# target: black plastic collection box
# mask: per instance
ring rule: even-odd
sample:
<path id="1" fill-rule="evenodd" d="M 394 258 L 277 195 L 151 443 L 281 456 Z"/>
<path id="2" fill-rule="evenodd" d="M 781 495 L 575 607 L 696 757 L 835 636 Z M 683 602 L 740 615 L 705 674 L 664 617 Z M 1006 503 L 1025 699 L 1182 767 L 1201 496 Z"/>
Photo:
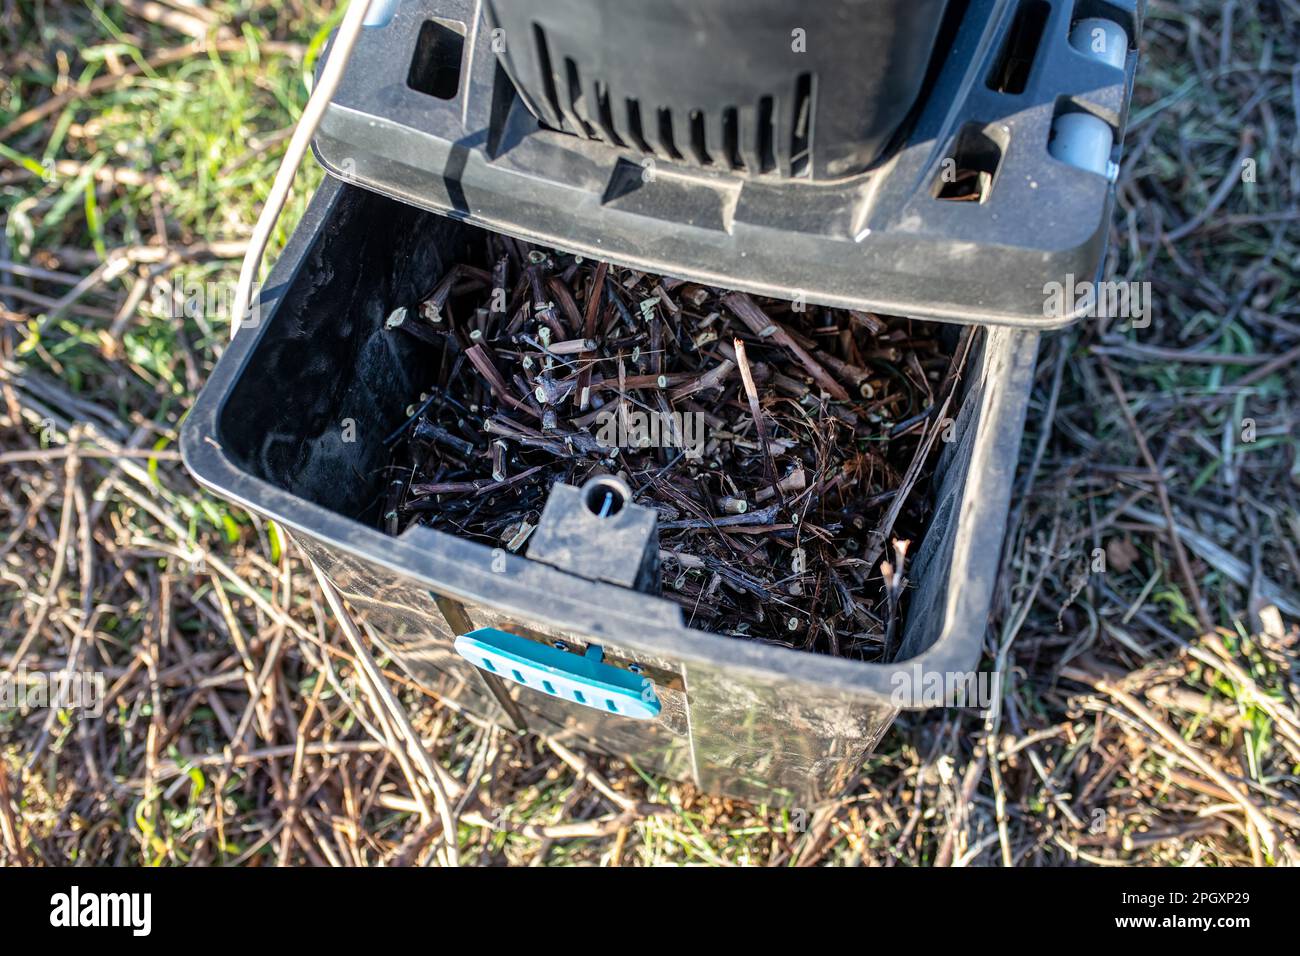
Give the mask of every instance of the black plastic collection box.
<path id="1" fill-rule="evenodd" d="M 900 709 L 930 705 L 921 677 L 968 674 L 979 661 L 1037 349 L 1038 332 L 996 327 L 978 330 L 953 429 L 932 477 L 933 520 L 909 562 L 910 593 L 900 649 L 893 663 L 869 664 L 716 635 L 684 626 L 680 607 L 668 600 L 577 576 L 542 563 L 416 525 L 394 539 L 377 528 L 388 436 L 403 423 L 411 398 L 419 393 L 424 343 L 383 328 L 393 309 L 417 300 L 462 253 L 473 227 L 327 177 L 262 292 L 260 319 L 235 337 L 187 418 L 181 436 L 185 462 L 204 486 L 289 528 L 354 609 L 367 635 L 422 685 L 476 714 L 508 726 L 572 738 L 584 746 L 631 759 L 644 769 L 693 780 L 705 790 L 776 803 L 801 804 L 830 795 L 853 775 Z M 465 656 L 456 639 L 489 628 L 588 659 L 591 647 L 603 650 L 603 665 L 641 680 L 655 708 L 636 716 L 558 696 L 492 675 L 490 662 Z"/>

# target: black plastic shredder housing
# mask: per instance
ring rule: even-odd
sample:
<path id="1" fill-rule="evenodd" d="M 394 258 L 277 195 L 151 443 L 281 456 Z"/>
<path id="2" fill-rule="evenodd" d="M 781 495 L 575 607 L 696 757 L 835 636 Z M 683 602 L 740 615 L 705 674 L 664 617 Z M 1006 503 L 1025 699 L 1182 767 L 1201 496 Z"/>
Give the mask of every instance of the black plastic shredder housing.
<path id="1" fill-rule="evenodd" d="M 338 178 L 493 230 L 643 270 L 761 294 L 914 317 L 1045 329 L 1069 324 L 1080 313 L 1050 308 L 1046 285 L 1089 282 L 1100 273 L 1137 52 L 1143 0 L 557 0 L 375 0 L 350 65 L 314 140 L 319 161 Z M 1056 157 L 1081 116 L 1101 139 L 1089 168 Z M 1100 20 L 1122 32 L 1098 55 L 1085 27 Z"/>
<path id="2" fill-rule="evenodd" d="M 370 638 L 421 684 L 464 709 L 507 726 L 565 737 L 715 792 L 795 806 L 834 794 L 853 776 L 900 709 L 935 705 L 931 677 L 965 679 L 980 658 L 1040 330 L 1071 319 L 1043 314 L 1045 283 L 1097 275 L 1112 201 L 1106 167 L 1118 159 L 1136 55 L 1142 0 L 845 0 L 794 4 L 768 0 L 553 0 L 377 0 L 314 146 L 328 176 L 260 295 L 260 318 L 233 340 L 181 429 L 188 468 L 212 491 L 282 523 L 345 596 Z M 864 663 L 695 630 L 684 623 L 681 607 L 643 587 L 657 572 L 651 516 L 626 515 L 624 550 L 647 557 L 611 576 L 580 545 L 582 527 L 559 526 L 535 560 L 417 525 L 392 538 L 378 530 L 388 446 L 435 355 L 432 346 L 385 329 L 386 317 L 426 296 L 480 227 L 652 272 L 763 294 L 918 317 L 980 323 L 951 433 L 930 479 L 932 521 L 914 548 L 900 648 L 890 663 Z M 630 719 L 503 680 L 457 653 L 456 639 L 486 627 L 600 660 L 650 681 L 660 709 L 652 719 Z M 1125 43 L 1104 63 L 1078 49 L 1078 28 L 1099 19 L 1121 28 Z M 1061 159 L 1063 117 L 1101 130 L 1087 169 Z"/>
<path id="3" fill-rule="evenodd" d="M 502 42 L 499 60 L 528 109 L 549 127 L 639 154 L 657 156 L 699 168 L 714 166 L 743 175 L 826 180 L 864 171 L 880 156 L 919 96 L 948 0 L 811 0 L 793 11 L 789 0 L 565 0 L 491 0 L 488 15 Z M 815 56 L 806 50 L 811 36 Z"/>
<path id="4" fill-rule="evenodd" d="M 970 673 L 980 657 L 1039 334 L 1000 326 L 979 330 L 952 431 L 932 478 L 933 518 L 910 563 L 911 594 L 896 661 L 870 664 L 709 633 L 687 627 L 678 604 L 418 525 L 393 538 L 377 529 L 389 450 L 383 440 L 403 424 L 406 407 L 426 384 L 434 347 L 384 328 L 393 308 L 419 301 L 464 253 L 474 227 L 326 178 L 263 289 L 259 321 L 233 339 L 182 427 L 181 444 L 187 467 L 210 490 L 284 525 L 344 595 L 368 636 L 417 681 L 456 705 L 508 727 L 534 730 L 631 760 L 648 770 L 692 780 L 708 791 L 799 807 L 833 794 L 851 778 L 901 708 L 930 706 L 928 677 Z M 662 708 L 655 720 L 637 720 L 584 707 L 487 674 L 454 651 L 455 638 L 487 626 L 541 642 L 561 641 L 577 653 L 599 644 L 608 663 L 649 676 Z"/>

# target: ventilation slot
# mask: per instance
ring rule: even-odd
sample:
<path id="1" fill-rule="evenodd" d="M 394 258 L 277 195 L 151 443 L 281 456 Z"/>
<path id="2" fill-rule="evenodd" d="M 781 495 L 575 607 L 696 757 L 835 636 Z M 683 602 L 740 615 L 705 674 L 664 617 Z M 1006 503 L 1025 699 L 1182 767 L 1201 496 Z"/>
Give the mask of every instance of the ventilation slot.
<path id="1" fill-rule="evenodd" d="M 570 58 L 565 60 L 568 91 L 568 97 L 571 113 L 576 119 L 581 128 L 581 132 L 589 138 L 595 138 L 595 132 L 586 119 L 588 112 L 585 107 L 577 64 Z"/>
<path id="2" fill-rule="evenodd" d="M 417 39 L 415 51 L 407 78 L 407 85 L 416 91 L 445 100 L 454 99 L 458 93 L 464 43 L 464 25 L 450 22 L 426 21 L 421 27 Z"/>
<path id="3" fill-rule="evenodd" d="M 533 24 L 534 37 L 547 105 L 551 112 L 551 119 L 553 123 L 563 126 L 563 115 L 557 91 L 545 33 L 540 25 Z"/>
<path id="4" fill-rule="evenodd" d="M 1045 0 L 1025 0 L 1019 8 L 987 84 L 993 91 L 1010 94 L 1019 94 L 1025 91 L 1032 70 L 1033 64 L 1051 12 L 1051 5 Z"/>
<path id="5" fill-rule="evenodd" d="M 598 81 L 596 82 L 597 113 L 598 121 L 606 139 L 621 148 L 627 145 L 617 132 L 615 128 L 608 89 L 606 85 Z"/>
<path id="6" fill-rule="evenodd" d="M 986 201 L 991 191 L 1004 151 L 986 129 L 974 124 L 968 124 L 960 133 L 949 156 L 943 160 L 933 190 L 934 198 L 945 201 L 981 203 Z"/>
<path id="7" fill-rule="evenodd" d="M 643 133 L 640 107 L 638 101 L 629 98 L 626 102 L 626 109 L 629 135 L 633 138 L 633 143 L 642 153 L 649 153 L 653 152 Z"/>
<path id="8" fill-rule="evenodd" d="M 799 76 L 796 86 L 794 121 L 791 139 L 791 176 L 801 176 L 808 172 L 810 165 L 810 151 L 812 112 L 812 74 L 804 73 Z"/>
<path id="9" fill-rule="evenodd" d="M 734 107 L 724 110 L 722 117 L 723 146 L 725 153 L 726 160 L 733 170 L 741 170 L 745 168 L 739 149 L 738 110 Z"/>
<path id="10" fill-rule="evenodd" d="M 658 112 L 659 141 L 662 148 L 670 157 L 679 161 L 683 157 L 675 145 L 673 131 L 671 110 L 662 107 Z"/>
<path id="11" fill-rule="evenodd" d="M 774 150 L 773 111 L 773 97 L 765 96 L 760 99 L 759 104 L 757 126 L 757 146 L 760 166 L 758 172 L 765 173 L 773 171 L 776 166 Z"/>
<path id="12" fill-rule="evenodd" d="M 702 165 L 707 166 L 712 164 L 712 160 L 707 148 L 705 129 L 705 121 L 703 113 L 699 109 L 690 113 L 690 134 L 691 148 L 697 161 Z"/>

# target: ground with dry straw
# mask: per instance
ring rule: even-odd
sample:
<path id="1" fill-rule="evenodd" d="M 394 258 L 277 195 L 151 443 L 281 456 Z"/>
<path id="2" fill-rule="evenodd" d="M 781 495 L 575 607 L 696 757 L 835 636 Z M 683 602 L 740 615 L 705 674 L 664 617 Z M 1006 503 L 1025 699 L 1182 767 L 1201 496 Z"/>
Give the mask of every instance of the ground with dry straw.
<path id="1" fill-rule="evenodd" d="M 336 12 L 329 3 L 93 4 L 1 0 L 0 51 L 9 81 L 0 91 L 0 511 L 0 664 L 32 680 L 70 665 L 106 674 L 108 700 L 100 720 L 56 709 L 0 710 L 0 863 L 252 864 L 295 863 L 736 864 L 1233 864 L 1297 862 L 1300 830 L 1300 684 L 1296 676 L 1300 587 L 1300 306 L 1300 130 L 1300 9 L 1295 0 L 1152 2 L 1110 248 L 1116 277 L 1152 283 L 1151 327 L 1095 320 L 1044 339 L 984 664 L 1004 674 L 996 710 L 903 714 L 842 798 L 799 814 L 727 802 L 622 763 L 487 726 L 424 694 L 387 662 L 359 659 L 302 556 L 279 529 L 197 490 L 176 456 L 177 425 L 229 336 L 225 324 L 168 320 L 177 274 L 229 282 Z M 275 241 L 281 245 L 320 174 L 306 169 Z"/>

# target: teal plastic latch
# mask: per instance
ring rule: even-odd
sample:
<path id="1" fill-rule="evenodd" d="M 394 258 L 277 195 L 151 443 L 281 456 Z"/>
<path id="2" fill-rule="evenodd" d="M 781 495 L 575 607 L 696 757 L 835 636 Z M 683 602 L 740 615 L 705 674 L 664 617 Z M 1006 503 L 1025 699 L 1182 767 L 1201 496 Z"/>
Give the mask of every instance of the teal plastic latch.
<path id="1" fill-rule="evenodd" d="M 590 644 L 585 657 L 493 628 L 482 628 L 456 637 L 454 649 L 470 662 L 499 677 L 560 699 L 609 713 L 640 720 L 656 719 L 661 708 L 651 678 L 603 663 L 603 649 Z"/>

